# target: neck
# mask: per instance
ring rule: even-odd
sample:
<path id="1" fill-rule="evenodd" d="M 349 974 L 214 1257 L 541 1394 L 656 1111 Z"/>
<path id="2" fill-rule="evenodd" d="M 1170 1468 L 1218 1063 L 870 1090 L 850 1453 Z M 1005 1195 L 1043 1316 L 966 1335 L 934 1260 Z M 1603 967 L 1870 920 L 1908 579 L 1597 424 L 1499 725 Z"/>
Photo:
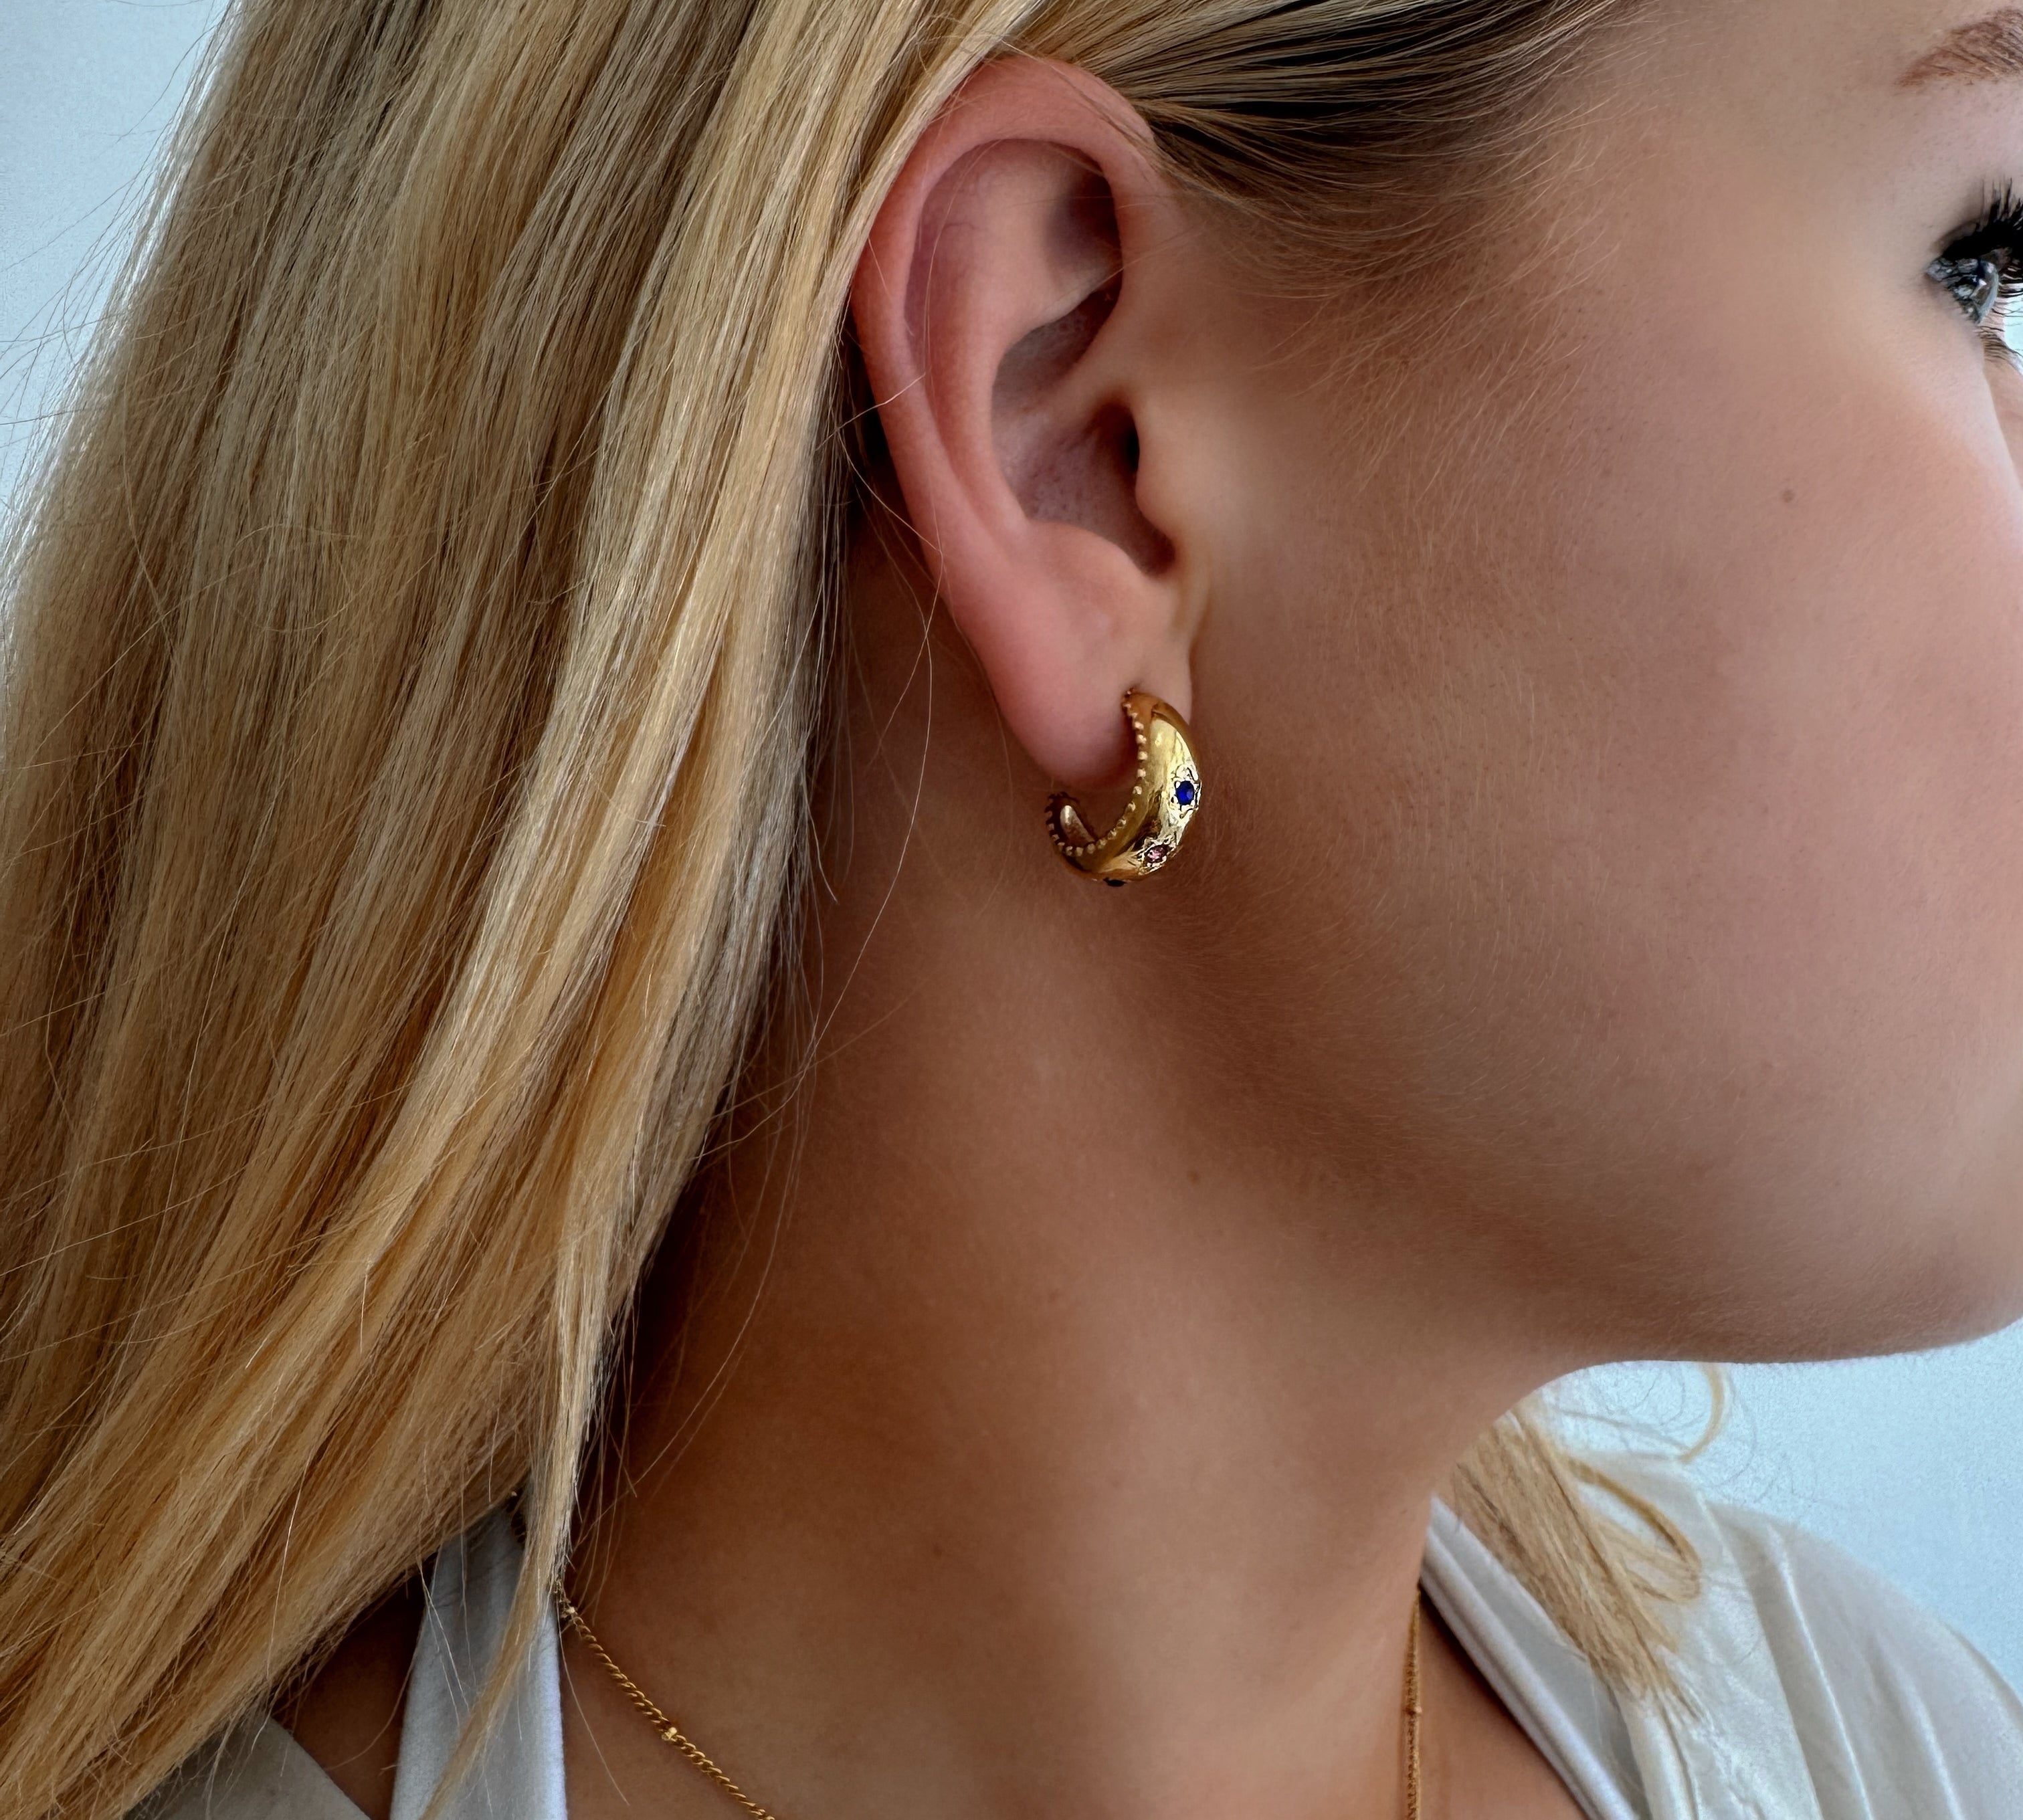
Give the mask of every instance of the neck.
<path id="1" fill-rule="evenodd" d="M 976 867 L 897 861 L 873 834 L 858 856 L 887 890 L 843 889 L 814 946 L 850 984 L 816 997 L 822 1036 L 786 1119 L 743 1135 L 713 1178 L 695 1245 L 649 1286 L 642 1373 L 575 1588 L 612 1653 L 757 1800 L 799 1820 L 880 1816 L 1396 1815 L 1399 1810 L 1401 1676 L 1430 1500 L 1471 1440 L 1551 1369 L 1503 1338 L 1426 1263 L 1408 1212 L 1366 1204 L 1282 1141 L 1160 1014 L 1159 956 L 1090 948 L 1077 932 L 1121 903 L 1062 873 L 1052 905 L 1022 901 L 984 840 Z M 679 1813 L 721 1800 L 619 1705 L 587 1707 L 603 1758 L 635 1767 Z M 652 1311 L 679 1306 L 679 1337 L 655 1332 Z M 913 839 L 931 839 L 932 809 L 909 814 Z"/>

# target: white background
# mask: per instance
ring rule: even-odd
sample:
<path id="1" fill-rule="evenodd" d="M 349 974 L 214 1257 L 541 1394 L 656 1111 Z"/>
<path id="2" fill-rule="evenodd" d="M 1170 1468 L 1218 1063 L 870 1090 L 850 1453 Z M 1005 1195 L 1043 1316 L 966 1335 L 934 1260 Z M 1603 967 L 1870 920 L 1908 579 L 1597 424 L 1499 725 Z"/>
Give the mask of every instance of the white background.
<path id="1" fill-rule="evenodd" d="M 1726 1429 L 1696 1467 L 1712 1492 L 1804 1522 L 1898 1580 L 1972 1639 L 2018 1686 L 2023 1686 L 2023 1328 L 1943 1354 L 1829 1365 L 1747 1368 L 1732 1375 L 1737 1403 Z M 122 229 L 218 10 L 214 0 L 5 0 L 0 40 L 0 497 L 10 488 L 27 442 L 94 319 L 105 273 L 123 246 Z M 1672 1367 L 1623 1367 L 1580 1387 L 1582 1395 L 1690 1438 L 1706 1408 L 1696 1374 Z"/>

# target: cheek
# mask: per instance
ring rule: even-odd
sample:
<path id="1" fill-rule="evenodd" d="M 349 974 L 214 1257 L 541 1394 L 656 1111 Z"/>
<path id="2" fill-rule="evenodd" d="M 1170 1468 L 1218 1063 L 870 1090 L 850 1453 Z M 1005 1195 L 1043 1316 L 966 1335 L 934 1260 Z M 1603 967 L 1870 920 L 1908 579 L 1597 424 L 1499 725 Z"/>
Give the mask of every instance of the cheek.
<path id="1" fill-rule="evenodd" d="M 1494 799 L 1454 824 L 1457 854 L 1495 859 L 1510 909 L 1487 930 L 1517 987 L 1477 1000 L 1515 1048 L 1551 1045 L 1535 1114 L 1584 1134 L 1576 1164 L 1636 1193 L 1674 1267 L 1717 1274 L 1738 1328 L 1725 1350 L 1747 1350 L 1748 1323 L 1787 1321 L 1799 1293 L 1820 1349 L 1907 1342 L 2009 1316 L 2023 1290 L 2023 531 L 2013 469 L 1983 400 L 1984 432 L 1967 431 L 1924 375 L 1890 373 L 1814 339 L 1782 345 L 1715 323 L 1720 357 L 1655 369 L 1640 349 L 1611 388 L 1606 360 L 1590 363 L 1585 437 L 1560 460 L 1531 462 L 1542 490 L 1512 499 L 1513 561 L 1539 608 L 1472 650 L 1465 699 L 1485 747 L 1527 758 Z M 1509 968 L 1511 930 L 1527 930 L 1528 967 Z"/>
<path id="2" fill-rule="evenodd" d="M 1467 1214 L 1450 1274 L 1476 1266 L 1619 1356 L 1797 1356 L 1935 1343 L 2023 1314 L 2023 501 L 1974 352 L 1940 331 L 1922 351 L 1850 316 L 1841 338 L 1765 305 L 1756 267 L 1741 260 L 1724 310 L 1703 292 L 1663 320 L 1648 305 L 1649 262 L 1572 332 L 1387 389 L 1363 414 L 1454 427 L 1414 444 L 1343 437 L 1355 406 L 1283 409 L 1256 437 L 1246 470 L 1270 477 L 1224 528 L 1241 623 L 1212 616 L 1197 655 L 1225 760 L 1231 843 L 1202 876 L 1215 912 L 1200 986 L 1219 1007 L 1223 1079 L 1257 1082 L 1256 1125 L 1299 1146 L 1328 1131 L 1350 1171 Z M 1527 404 L 1485 397 L 1480 373 L 1521 373 Z"/>

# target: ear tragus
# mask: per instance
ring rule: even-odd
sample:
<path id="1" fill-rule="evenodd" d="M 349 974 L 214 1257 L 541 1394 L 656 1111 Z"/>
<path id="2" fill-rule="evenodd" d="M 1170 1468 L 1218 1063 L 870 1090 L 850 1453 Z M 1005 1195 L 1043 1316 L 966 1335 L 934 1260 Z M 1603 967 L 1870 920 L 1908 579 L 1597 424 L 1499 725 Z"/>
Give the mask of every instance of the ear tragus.
<path id="1" fill-rule="evenodd" d="M 1084 414 L 1079 422 L 1060 422 L 1043 411 L 993 423 L 993 437 L 1007 484 L 1028 517 L 1033 520 L 1077 525 L 1119 546 L 1146 575 L 1161 575 L 1175 556 L 1170 540 L 1142 513 L 1136 499 L 1138 440 L 1136 426 L 1126 406 L 1112 400 Z"/>

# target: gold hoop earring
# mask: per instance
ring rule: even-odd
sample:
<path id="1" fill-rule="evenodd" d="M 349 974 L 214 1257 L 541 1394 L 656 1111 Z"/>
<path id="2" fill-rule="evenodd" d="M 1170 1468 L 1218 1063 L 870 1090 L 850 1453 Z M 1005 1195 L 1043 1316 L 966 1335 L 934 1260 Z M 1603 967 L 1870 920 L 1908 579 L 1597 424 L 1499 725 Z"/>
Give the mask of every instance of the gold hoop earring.
<path id="1" fill-rule="evenodd" d="M 1201 778 L 1190 730 L 1183 718 L 1166 703 L 1141 689 L 1125 693 L 1121 704 L 1135 737 L 1136 769 L 1130 799 L 1108 831 L 1099 837 L 1091 832 L 1077 800 L 1067 792 L 1056 792 L 1049 800 L 1046 816 L 1050 837 L 1064 862 L 1077 873 L 1114 886 L 1148 876 L 1168 862 L 1201 806 Z"/>

